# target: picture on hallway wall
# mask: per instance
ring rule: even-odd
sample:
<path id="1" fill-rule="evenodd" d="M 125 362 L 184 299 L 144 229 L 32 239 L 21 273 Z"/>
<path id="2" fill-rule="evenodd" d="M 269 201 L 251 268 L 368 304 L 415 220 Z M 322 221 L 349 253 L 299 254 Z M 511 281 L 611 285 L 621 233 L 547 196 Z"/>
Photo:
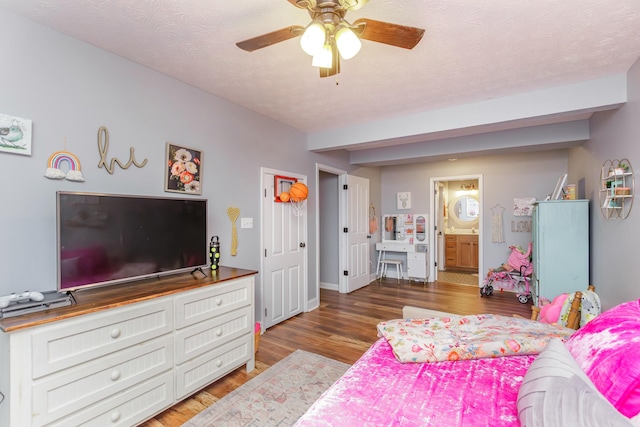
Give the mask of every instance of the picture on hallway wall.
<path id="1" fill-rule="evenodd" d="M 32 121 L 28 119 L 2 114 L 0 114 L 0 151 L 31 156 L 32 132 Z"/>
<path id="2" fill-rule="evenodd" d="M 532 216 L 533 212 L 533 206 L 536 201 L 536 197 L 530 197 L 526 198 L 514 198 L 514 202 L 513 213 L 514 216 Z"/>
<path id="3" fill-rule="evenodd" d="M 409 192 L 400 192 L 398 193 L 397 194 L 397 209 L 410 209 L 411 207 L 411 193 Z"/>
<path id="4" fill-rule="evenodd" d="M 169 143 L 167 143 L 166 153 L 167 157 L 165 165 L 165 191 L 198 195 L 202 194 L 201 183 L 202 157 L 202 151 Z"/>

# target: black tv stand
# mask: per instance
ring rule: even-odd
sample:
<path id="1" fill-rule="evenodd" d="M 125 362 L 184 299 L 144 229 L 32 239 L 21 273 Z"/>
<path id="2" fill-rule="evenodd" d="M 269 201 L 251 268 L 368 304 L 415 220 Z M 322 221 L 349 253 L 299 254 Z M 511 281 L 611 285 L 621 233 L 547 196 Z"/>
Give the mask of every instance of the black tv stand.
<path id="1" fill-rule="evenodd" d="M 198 267 L 191 271 L 191 275 L 195 277 L 194 274 L 195 272 L 199 271 L 203 276 L 203 278 L 208 276 L 207 275 L 204 271 L 203 271 L 201 267 Z"/>

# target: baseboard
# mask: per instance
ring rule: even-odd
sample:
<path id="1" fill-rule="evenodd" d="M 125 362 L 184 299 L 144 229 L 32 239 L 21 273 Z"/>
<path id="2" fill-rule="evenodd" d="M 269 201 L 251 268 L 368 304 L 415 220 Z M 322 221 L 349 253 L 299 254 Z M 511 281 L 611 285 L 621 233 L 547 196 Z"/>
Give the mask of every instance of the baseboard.
<path id="1" fill-rule="evenodd" d="M 311 298 L 307 303 L 307 312 L 315 310 L 315 309 L 319 308 L 319 298 Z"/>
<path id="2" fill-rule="evenodd" d="M 325 282 L 320 282 L 319 288 L 323 289 L 339 291 L 339 286 L 340 285 L 331 283 Z"/>

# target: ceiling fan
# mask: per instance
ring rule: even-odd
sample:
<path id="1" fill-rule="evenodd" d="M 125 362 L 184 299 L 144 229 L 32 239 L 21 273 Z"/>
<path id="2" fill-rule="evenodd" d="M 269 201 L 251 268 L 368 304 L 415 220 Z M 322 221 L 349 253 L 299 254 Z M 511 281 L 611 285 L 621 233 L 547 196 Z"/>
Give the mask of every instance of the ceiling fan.
<path id="1" fill-rule="evenodd" d="M 418 28 L 363 18 L 358 19 L 351 24 L 344 17 L 349 10 L 358 10 L 366 4 L 369 0 L 287 0 L 297 8 L 306 9 L 313 20 L 307 27 L 297 26 L 291 26 L 236 43 L 238 47 L 246 51 L 251 52 L 296 37 L 301 36 L 300 44 L 303 50 L 313 57 L 312 65 L 320 68 L 320 77 L 328 77 L 340 73 L 340 57 L 348 59 L 356 55 L 360 49 L 362 39 L 408 49 L 415 47 L 421 39 L 425 30 Z"/>

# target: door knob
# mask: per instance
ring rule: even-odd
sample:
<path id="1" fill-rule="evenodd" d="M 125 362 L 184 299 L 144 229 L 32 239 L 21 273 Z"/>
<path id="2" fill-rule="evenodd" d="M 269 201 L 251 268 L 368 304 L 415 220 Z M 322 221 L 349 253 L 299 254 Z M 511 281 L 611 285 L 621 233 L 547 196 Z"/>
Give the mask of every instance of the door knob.
<path id="1" fill-rule="evenodd" d="M 306 244 L 303 242 L 302 242 L 298 245 L 302 248 L 306 247 Z"/>

